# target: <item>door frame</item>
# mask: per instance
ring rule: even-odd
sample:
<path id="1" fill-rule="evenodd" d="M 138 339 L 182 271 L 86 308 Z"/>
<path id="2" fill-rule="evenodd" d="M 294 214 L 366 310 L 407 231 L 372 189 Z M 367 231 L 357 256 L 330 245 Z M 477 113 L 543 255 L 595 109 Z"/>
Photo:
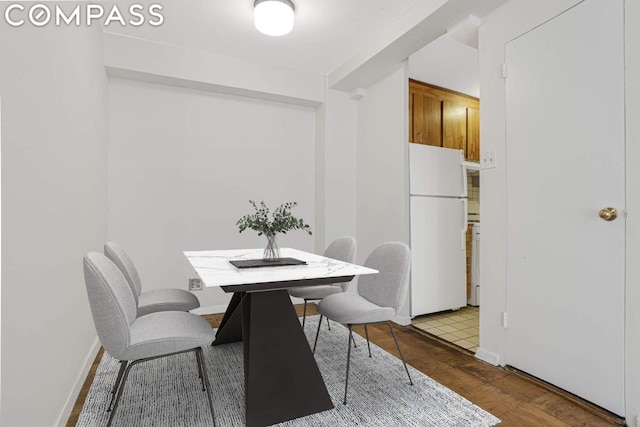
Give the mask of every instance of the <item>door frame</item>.
<path id="1" fill-rule="evenodd" d="M 505 216 L 506 212 L 505 117 L 505 83 L 501 76 L 501 65 L 504 61 L 504 44 L 570 8 L 582 0 L 540 0 L 534 4 L 520 0 L 511 0 L 486 17 L 480 29 L 480 46 L 479 53 L 482 108 L 481 123 L 481 156 L 492 154 L 496 160 L 495 167 L 481 170 L 482 194 L 481 215 L 483 219 L 483 238 L 481 244 L 481 287 L 482 309 L 480 313 L 480 346 L 475 356 L 493 365 L 505 365 L 506 331 L 502 325 L 502 316 L 506 309 L 506 237 Z M 626 179 L 627 227 L 626 233 L 627 247 L 625 346 L 625 360 L 640 360 L 640 312 L 634 302 L 640 300 L 640 233 L 640 145 L 640 123 L 636 120 L 640 115 L 640 3 L 635 0 L 625 0 L 625 55 L 626 153 L 627 175 Z M 640 419 L 635 418 L 640 414 L 640 364 L 628 363 L 625 374 L 626 386 L 626 421 L 630 427 L 640 426 Z"/>

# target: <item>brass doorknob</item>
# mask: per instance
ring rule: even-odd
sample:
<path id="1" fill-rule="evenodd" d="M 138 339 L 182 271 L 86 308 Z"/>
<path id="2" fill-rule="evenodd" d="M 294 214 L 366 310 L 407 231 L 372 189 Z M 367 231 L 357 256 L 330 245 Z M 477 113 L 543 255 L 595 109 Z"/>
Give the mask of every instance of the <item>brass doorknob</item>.
<path id="1" fill-rule="evenodd" d="M 617 210 L 614 208 L 608 207 L 599 211 L 599 217 L 607 221 L 612 221 L 616 219 L 617 217 Z"/>

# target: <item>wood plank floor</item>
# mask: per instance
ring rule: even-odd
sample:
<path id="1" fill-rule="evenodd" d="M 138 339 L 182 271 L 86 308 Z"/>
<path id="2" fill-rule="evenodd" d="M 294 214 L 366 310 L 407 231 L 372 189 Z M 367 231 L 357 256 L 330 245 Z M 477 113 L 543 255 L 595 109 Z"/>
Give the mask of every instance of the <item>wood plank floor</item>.
<path id="1" fill-rule="evenodd" d="M 625 425 L 622 420 L 552 388 L 536 382 L 516 372 L 490 365 L 478 360 L 470 353 L 451 345 L 410 326 L 402 327 L 395 325 L 395 330 L 407 363 L 488 411 L 502 420 L 501 427 L 527 427 L 608 426 Z M 76 424 L 97 367 L 102 356 L 101 349 L 84 383 L 66 427 L 72 427 Z M 398 357 L 394 342 L 386 325 L 373 325 L 368 328 L 371 341 Z M 214 328 L 218 326 L 222 318 L 222 314 L 204 316 Z M 355 327 L 354 331 L 364 336 L 364 329 Z M 315 314 L 315 305 L 311 304 L 309 312 Z M 296 306 L 298 313 L 302 314 L 302 306 Z"/>

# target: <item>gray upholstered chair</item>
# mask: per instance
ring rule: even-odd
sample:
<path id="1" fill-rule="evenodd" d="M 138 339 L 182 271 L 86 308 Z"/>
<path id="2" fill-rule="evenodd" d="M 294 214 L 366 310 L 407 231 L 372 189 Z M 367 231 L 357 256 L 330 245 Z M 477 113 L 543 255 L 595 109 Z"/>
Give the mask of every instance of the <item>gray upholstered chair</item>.
<path id="1" fill-rule="evenodd" d="M 340 323 L 348 324 L 349 336 L 344 402 L 347 403 L 347 394 L 353 325 L 364 325 L 370 358 L 371 352 L 368 337 L 367 324 L 378 323 L 387 323 L 391 332 L 411 385 L 413 385 L 412 380 L 390 320 L 394 317 L 405 299 L 407 294 L 411 260 L 410 249 L 406 244 L 397 242 L 386 242 L 375 248 L 365 261 L 364 266 L 379 270 L 378 274 L 360 276 L 358 282 L 358 293 L 341 293 L 328 296 L 319 303 L 318 310 L 321 316 L 319 321 L 313 349 L 314 354 L 318 339 L 323 316 Z"/>
<path id="2" fill-rule="evenodd" d="M 189 311 L 194 309 L 200 307 L 199 301 L 195 295 L 186 290 L 174 288 L 160 289 L 142 292 L 141 281 L 137 270 L 134 264 L 130 258 L 118 244 L 113 242 L 107 242 L 104 246 L 104 253 L 121 271 L 126 279 L 134 294 L 137 306 L 137 317 L 154 312 L 165 311 Z"/>
<path id="3" fill-rule="evenodd" d="M 318 301 L 330 295 L 346 291 L 349 282 L 339 284 L 335 284 L 312 286 L 297 287 L 289 289 L 289 294 L 294 297 L 304 299 L 303 318 L 302 326 L 304 330 L 305 325 L 307 304 L 308 301 Z M 354 263 L 356 254 L 356 239 L 349 236 L 339 238 L 332 242 L 330 246 L 325 251 L 323 255 L 326 257 L 346 262 Z"/>
<path id="4" fill-rule="evenodd" d="M 207 321 L 202 317 L 189 313 L 178 311 L 155 312 L 138 318 L 136 303 L 133 293 L 120 269 L 103 254 L 92 252 L 85 256 L 83 264 L 87 293 L 96 330 L 103 347 L 108 354 L 121 362 L 120 368 L 114 389 L 118 392 L 113 394 L 107 410 L 111 412 L 107 426 L 111 425 L 131 368 L 139 363 L 167 356 L 194 351 L 203 389 L 206 391 L 214 427 L 215 420 L 209 381 L 204 358 L 201 346 L 208 346 L 215 338 L 215 334 Z"/>

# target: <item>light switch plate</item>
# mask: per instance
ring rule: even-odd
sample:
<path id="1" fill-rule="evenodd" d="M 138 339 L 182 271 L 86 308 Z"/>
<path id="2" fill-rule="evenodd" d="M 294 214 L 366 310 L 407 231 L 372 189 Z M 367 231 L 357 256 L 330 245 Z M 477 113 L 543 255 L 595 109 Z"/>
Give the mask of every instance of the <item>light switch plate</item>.
<path id="1" fill-rule="evenodd" d="M 489 169 L 496 168 L 496 155 L 495 151 L 490 151 L 486 152 L 481 153 L 480 164 L 481 169 Z"/>

